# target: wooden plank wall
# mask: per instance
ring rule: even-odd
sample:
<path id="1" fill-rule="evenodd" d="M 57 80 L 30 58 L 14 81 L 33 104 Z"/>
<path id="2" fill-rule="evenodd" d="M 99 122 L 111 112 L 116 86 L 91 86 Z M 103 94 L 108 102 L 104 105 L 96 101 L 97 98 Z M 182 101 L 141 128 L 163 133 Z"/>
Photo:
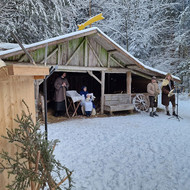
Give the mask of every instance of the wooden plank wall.
<path id="1" fill-rule="evenodd" d="M 17 128 L 17 123 L 13 120 L 15 119 L 17 114 L 21 115 L 22 110 L 26 111 L 25 107 L 22 102 L 23 98 L 29 107 L 30 111 L 33 115 L 33 118 L 35 122 L 35 117 L 34 86 L 34 80 L 32 76 L 27 77 L 13 76 L 7 76 L 6 79 L 1 79 L 0 82 L 0 150 L 1 152 L 2 148 L 7 151 L 13 155 L 14 151 L 14 149 L 12 145 L 8 144 L 6 140 L 1 137 L 1 135 L 5 135 L 6 137 L 6 128 L 11 129 Z M 4 174 L 0 174 L 0 189 L 5 189 L 5 185 L 7 184 L 8 180 L 7 173 L 2 173 Z"/>

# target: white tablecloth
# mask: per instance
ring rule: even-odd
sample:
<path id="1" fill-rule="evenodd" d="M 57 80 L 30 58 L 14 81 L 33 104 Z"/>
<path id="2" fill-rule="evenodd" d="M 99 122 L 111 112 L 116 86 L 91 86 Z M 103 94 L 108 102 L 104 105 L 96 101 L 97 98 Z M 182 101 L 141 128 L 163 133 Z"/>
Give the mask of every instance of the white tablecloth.
<path id="1" fill-rule="evenodd" d="M 71 98 L 74 103 L 80 101 L 82 101 L 84 98 L 78 93 L 76 92 L 78 91 L 72 90 L 68 91 L 66 91 L 66 96 Z"/>

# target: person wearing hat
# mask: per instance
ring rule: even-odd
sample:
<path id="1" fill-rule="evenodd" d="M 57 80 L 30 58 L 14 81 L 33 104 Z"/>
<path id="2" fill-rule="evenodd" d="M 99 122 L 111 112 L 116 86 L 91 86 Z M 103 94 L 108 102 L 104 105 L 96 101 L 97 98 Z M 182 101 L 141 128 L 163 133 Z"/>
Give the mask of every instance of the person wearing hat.
<path id="1" fill-rule="evenodd" d="M 174 117 L 175 116 L 177 116 L 175 112 L 175 94 L 169 93 L 175 88 L 173 79 L 171 74 L 169 73 L 167 73 L 167 74 L 164 80 L 163 79 L 161 90 L 162 88 L 162 104 L 165 106 L 166 110 L 166 115 L 170 116 L 169 107 L 168 109 L 169 103 L 170 102 L 171 102 L 173 107 L 172 108 Z"/>
<path id="2" fill-rule="evenodd" d="M 153 76 L 150 83 L 147 86 L 147 91 L 149 96 L 150 106 L 150 115 L 151 117 L 158 116 L 158 114 L 156 112 L 158 104 L 158 95 L 160 94 L 160 90 L 155 76 Z"/>

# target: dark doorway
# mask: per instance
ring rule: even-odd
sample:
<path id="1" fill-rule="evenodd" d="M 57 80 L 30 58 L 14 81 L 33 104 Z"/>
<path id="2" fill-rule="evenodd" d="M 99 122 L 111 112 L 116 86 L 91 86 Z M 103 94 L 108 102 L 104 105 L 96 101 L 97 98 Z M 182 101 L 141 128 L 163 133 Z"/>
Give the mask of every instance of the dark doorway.
<path id="1" fill-rule="evenodd" d="M 118 74 L 106 73 L 105 80 L 106 81 L 105 84 L 105 94 L 110 94 L 121 93 L 125 93 L 126 91 L 126 74 Z"/>
<path id="2" fill-rule="evenodd" d="M 88 91 L 89 93 L 93 93 L 96 98 L 95 97 L 95 102 L 94 102 L 96 105 L 98 107 L 100 103 L 101 91 L 101 85 L 92 77 L 88 74 L 86 73 L 82 73 L 66 72 L 67 74 L 67 78 L 70 85 L 69 88 L 69 90 L 76 90 L 79 94 L 83 86 L 87 86 Z M 48 78 L 47 83 L 47 93 L 48 107 L 52 107 L 53 106 L 54 94 L 55 90 L 54 85 L 55 80 L 63 74 L 63 72 L 55 72 Z M 99 72 L 93 72 L 94 75 L 101 80 L 101 73 Z M 40 86 L 40 90 L 43 94 L 43 84 L 41 84 Z"/>
<path id="3" fill-rule="evenodd" d="M 132 93 L 146 93 L 147 91 L 147 86 L 150 81 L 150 79 L 147 79 L 140 76 L 134 75 L 132 75 L 132 84 L 131 89 Z"/>

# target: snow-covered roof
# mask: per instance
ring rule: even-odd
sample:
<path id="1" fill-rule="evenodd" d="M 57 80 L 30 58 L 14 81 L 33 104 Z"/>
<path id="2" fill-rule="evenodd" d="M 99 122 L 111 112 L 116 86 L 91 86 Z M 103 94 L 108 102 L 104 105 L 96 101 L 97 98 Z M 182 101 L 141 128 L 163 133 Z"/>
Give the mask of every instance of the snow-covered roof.
<path id="1" fill-rule="evenodd" d="M 1 44 L 0 42 L 0 51 L 3 51 L 11 49 L 18 48 L 20 47 L 19 44 L 15 43 L 6 43 L 2 42 Z"/>
<path id="2" fill-rule="evenodd" d="M 35 49 L 39 49 L 36 47 L 42 46 L 42 45 L 46 46 L 46 44 L 51 45 L 52 41 L 53 43 L 55 42 L 59 42 L 60 40 L 63 41 L 63 40 L 71 37 L 78 36 L 78 35 L 87 33 L 91 31 L 94 31 L 95 34 L 96 30 L 97 30 L 101 31 L 98 28 L 95 27 L 91 28 L 75 32 L 74 32 L 67 34 L 55 37 L 45 40 L 34 43 L 28 45 L 24 45 L 25 48 L 28 49 L 35 47 L 37 48 Z M 12 49 L 6 51 L 0 52 L 0 58 L 6 56 L 4 55 L 9 55 L 10 53 L 12 57 L 12 53 L 16 53 L 20 51 L 21 51 L 23 50 L 19 47 L 16 48 Z"/>
<path id="3" fill-rule="evenodd" d="M 150 71 L 154 74 L 155 72 L 155 75 L 158 74 L 162 75 L 163 78 L 167 73 L 154 68 L 148 66 L 144 64 L 132 55 L 118 44 L 114 41 L 108 36 L 104 33 L 98 28 L 97 27 L 94 27 L 86 29 L 79 31 L 78 31 L 63 35 L 55 37 L 28 45 L 24 45 L 25 48 L 32 51 L 46 46 L 48 43 L 48 47 L 50 45 L 57 44 L 62 42 L 67 41 L 70 39 L 74 39 L 88 35 L 95 34 L 100 34 L 95 39 L 102 38 L 99 42 L 103 47 L 105 44 L 105 39 L 109 44 L 111 49 L 110 50 L 114 48 L 115 49 L 117 50 L 117 55 L 120 54 L 120 56 L 127 57 L 128 61 L 130 61 L 139 67 L 139 71 L 147 72 Z M 22 49 L 19 47 L 18 47 L 4 51 L 0 51 L 0 58 L 2 59 L 8 57 L 9 57 L 23 53 Z M 175 76 L 173 76 L 174 79 L 178 81 L 180 81 L 180 78 Z"/>

